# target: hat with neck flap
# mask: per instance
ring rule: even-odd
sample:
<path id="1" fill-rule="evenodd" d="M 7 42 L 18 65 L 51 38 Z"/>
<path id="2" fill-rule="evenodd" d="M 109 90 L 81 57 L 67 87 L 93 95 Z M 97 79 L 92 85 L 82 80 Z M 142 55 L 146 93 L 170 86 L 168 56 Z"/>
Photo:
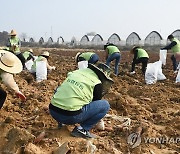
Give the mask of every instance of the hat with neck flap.
<path id="1" fill-rule="evenodd" d="M 103 63 L 99 63 L 97 66 L 92 64 L 88 64 L 88 68 L 89 68 L 95 72 L 101 81 L 102 83 L 102 91 L 103 89 L 102 93 L 102 97 L 103 96 L 107 93 L 111 86 L 114 82 L 110 77 L 111 71 L 112 71 L 110 67 Z"/>
<path id="2" fill-rule="evenodd" d="M 115 82 L 110 78 L 110 75 L 112 71 L 110 67 L 103 63 L 99 63 L 97 66 L 93 64 L 90 64 L 89 62 L 88 67 L 89 68 L 95 72 L 101 81 L 102 82 L 106 82 L 106 81 L 112 84 L 113 83 Z"/>

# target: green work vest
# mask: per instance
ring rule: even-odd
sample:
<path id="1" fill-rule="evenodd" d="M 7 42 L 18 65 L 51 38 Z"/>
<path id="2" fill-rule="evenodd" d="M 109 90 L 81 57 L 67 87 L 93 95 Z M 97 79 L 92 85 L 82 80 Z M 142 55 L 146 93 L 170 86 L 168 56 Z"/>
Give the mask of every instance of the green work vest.
<path id="1" fill-rule="evenodd" d="M 96 54 L 92 52 L 84 52 L 86 53 L 81 53 L 79 57 L 81 57 L 88 61 L 89 61 L 89 60 L 93 54 Z"/>
<path id="2" fill-rule="evenodd" d="M 19 38 L 15 37 L 16 38 L 11 38 L 9 39 L 10 41 L 11 46 L 15 45 L 19 45 L 19 40 L 20 42 Z M 20 52 L 20 48 L 18 47 L 16 47 L 16 50 L 12 52 L 16 53 Z M 9 50 L 11 48 L 10 46 Z"/>
<path id="3" fill-rule="evenodd" d="M 178 39 L 174 38 L 173 41 L 175 41 L 177 44 L 176 45 L 171 48 L 173 49 L 171 49 L 174 54 L 178 52 L 180 52 L 180 41 Z"/>
<path id="4" fill-rule="evenodd" d="M 28 57 L 29 57 L 30 53 L 29 51 L 25 51 L 23 54 L 24 57 L 26 61 Z"/>
<path id="5" fill-rule="evenodd" d="M 75 111 L 80 110 L 83 106 L 92 102 L 93 96 L 93 92 L 95 85 L 100 84 L 101 82 L 95 72 L 88 68 L 86 69 L 78 70 L 68 73 L 68 76 L 64 82 L 58 87 L 56 92 L 52 98 L 51 103 L 52 105 L 64 110 L 71 111 Z"/>
<path id="6" fill-rule="evenodd" d="M 36 63 L 37 61 L 41 61 L 43 57 L 44 56 L 38 56 L 38 57 L 34 62 L 31 68 L 31 69 L 35 71 L 36 69 Z"/>
<path id="7" fill-rule="evenodd" d="M 107 45 L 108 53 L 108 54 L 112 55 L 113 53 L 120 52 L 120 50 L 115 46 L 110 46 L 112 45 L 108 46 Z"/>
<path id="8" fill-rule="evenodd" d="M 140 48 L 136 49 L 138 50 L 137 59 L 144 57 L 150 58 L 149 57 L 147 53 L 144 49 Z"/>

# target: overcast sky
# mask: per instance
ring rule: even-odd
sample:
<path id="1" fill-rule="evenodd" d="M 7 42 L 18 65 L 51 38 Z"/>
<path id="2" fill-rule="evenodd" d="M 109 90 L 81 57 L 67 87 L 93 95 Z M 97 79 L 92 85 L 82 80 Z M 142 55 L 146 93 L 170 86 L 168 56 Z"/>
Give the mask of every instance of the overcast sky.
<path id="1" fill-rule="evenodd" d="M 63 37 L 65 41 L 70 41 L 73 36 L 79 41 L 83 36 L 89 32 L 95 32 L 99 34 L 106 40 L 114 33 L 118 34 L 122 40 L 125 40 L 131 32 L 135 32 L 141 37 L 139 38 L 144 39 L 151 31 L 155 31 L 159 32 L 164 39 L 175 30 L 180 29 L 180 0 L 1 0 L 0 5 L 1 6 L 0 13 L 0 31 L 6 31 L 10 32 L 11 29 L 15 29 L 20 36 L 23 32 L 27 34 L 28 38 L 33 37 L 37 42 L 42 36 L 46 39 L 51 36 L 55 42 L 59 36 Z"/>

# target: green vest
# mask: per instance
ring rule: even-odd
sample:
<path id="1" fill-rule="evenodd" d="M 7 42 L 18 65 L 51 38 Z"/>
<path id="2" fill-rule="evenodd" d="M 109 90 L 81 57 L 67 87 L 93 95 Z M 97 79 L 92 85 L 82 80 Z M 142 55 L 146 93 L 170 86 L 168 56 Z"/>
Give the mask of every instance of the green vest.
<path id="1" fill-rule="evenodd" d="M 180 52 L 180 41 L 178 39 L 174 38 L 173 41 L 175 41 L 177 44 L 176 45 L 171 48 L 173 49 L 171 49 L 174 54 L 178 52 Z"/>
<path id="2" fill-rule="evenodd" d="M 100 84 L 101 82 L 95 72 L 88 68 L 86 69 L 78 70 L 68 73 L 68 76 L 64 82 L 58 87 L 56 92 L 52 98 L 51 101 L 52 105 L 53 105 L 59 108 L 70 111 L 76 111 L 82 108 L 83 106 L 92 102 L 93 96 L 93 92 L 95 85 Z"/>
<path id="3" fill-rule="evenodd" d="M 86 53 L 81 53 L 79 57 L 81 57 L 88 61 L 89 61 L 89 60 L 93 54 L 96 54 L 92 52 L 84 52 Z"/>
<path id="4" fill-rule="evenodd" d="M 38 56 L 38 57 L 34 62 L 31 68 L 32 70 L 36 71 L 36 63 L 37 61 L 41 61 L 43 57 L 44 56 Z"/>
<path id="5" fill-rule="evenodd" d="M 28 57 L 29 57 L 30 53 L 29 51 L 25 51 L 23 54 L 24 57 L 26 61 Z"/>
<path id="6" fill-rule="evenodd" d="M 110 45 L 111 46 L 107 46 L 108 52 L 108 54 L 112 55 L 113 53 L 120 52 L 120 51 L 116 46 Z"/>
<path id="7" fill-rule="evenodd" d="M 149 57 L 147 53 L 144 49 L 140 48 L 136 49 L 138 50 L 137 59 L 144 57 L 150 58 Z"/>
<path id="8" fill-rule="evenodd" d="M 20 41 L 18 37 L 13 37 L 15 38 L 11 38 L 9 39 L 10 41 L 11 46 L 16 45 L 19 45 L 19 41 Z M 16 53 L 20 52 L 20 48 L 18 47 L 17 46 L 15 51 L 12 52 Z M 11 47 L 9 48 L 11 51 Z"/>

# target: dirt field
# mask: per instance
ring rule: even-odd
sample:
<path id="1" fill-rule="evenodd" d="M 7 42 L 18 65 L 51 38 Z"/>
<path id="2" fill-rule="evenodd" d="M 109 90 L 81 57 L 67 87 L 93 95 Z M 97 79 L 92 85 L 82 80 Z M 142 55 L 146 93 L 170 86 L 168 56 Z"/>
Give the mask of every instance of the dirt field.
<path id="1" fill-rule="evenodd" d="M 80 50 L 72 50 L 48 49 L 51 56 L 49 63 L 56 66 L 56 70 L 51 72 L 48 76 L 48 80 L 37 83 L 29 72 L 22 72 L 19 74 L 15 75 L 15 79 L 18 84 L 21 91 L 27 96 L 27 102 L 22 102 L 9 90 L 5 86 L 1 84 L 4 89 L 7 89 L 8 95 L 6 102 L 1 110 L 0 119 L 0 153 L 9 154 L 18 154 L 22 153 L 29 154 L 51 154 L 52 152 L 56 154 L 66 153 L 71 154 L 91 154 L 89 153 L 103 154 L 180 154 L 180 85 L 175 83 L 176 75 L 173 74 L 171 61 L 168 54 L 167 65 L 163 68 L 163 72 L 167 78 L 165 81 L 159 81 L 153 85 L 146 85 L 140 70 L 141 66 L 137 66 L 137 72 L 134 76 L 130 76 L 129 72 L 131 65 L 132 56 L 130 56 L 128 52 L 123 52 L 119 70 L 120 72 L 120 77 L 112 76 L 115 82 L 109 92 L 104 98 L 108 100 L 111 106 L 110 114 L 116 116 L 121 116 L 130 118 L 131 122 L 130 126 L 124 127 L 120 124 L 124 123 L 116 119 L 106 117 L 104 120 L 106 129 L 104 131 L 100 131 L 95 128 L 91 131 L 98 136 L 96 139 L 85 140 L 85 139 L 71 137 L 70 133 L 75 126 L 65 126 L 59 130 L 57 127 L 57 122 L 48 114 L 48 107 L 55 88 L 63 82 L 68 72 L 76 69 L 73 56 Z M 136 132 L 138 127 L 143 128 L 141 136 L 141 144 L 133 149 L 131 144 L 127 143 L 128 136 L 132 133 Z M 156 62 L 159 58 L 157 53 L 149 53 L 150 57 L 150 62 Z M 95 51 L 99 54 L 101 61 L 104 61 L 104 52 Z M 34 49 L 36 56 L 44 49 Z M 161 140 L 162 144 L 156 138 L 167 139 L 171 139 L 168 143 L 168 141 Z M 136 140 L 133 141 L 135 144 Z"/>

